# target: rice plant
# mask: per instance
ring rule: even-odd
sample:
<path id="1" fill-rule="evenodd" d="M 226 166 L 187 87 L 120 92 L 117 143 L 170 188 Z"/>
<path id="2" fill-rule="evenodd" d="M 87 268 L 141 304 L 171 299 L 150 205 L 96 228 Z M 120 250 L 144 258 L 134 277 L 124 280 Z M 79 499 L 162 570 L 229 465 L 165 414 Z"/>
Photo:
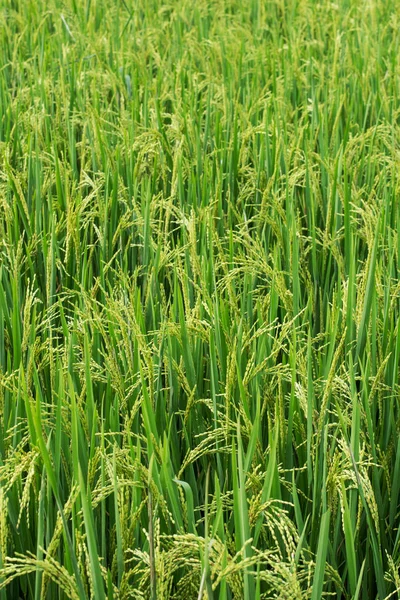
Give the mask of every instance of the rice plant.
<path id="1" fill-rule="evenodd" d="M 128 600 L 390 599 L 400 597 L 400 331 L 400 3 L 393 0 L 63 0 L 0 0 L 0 600 Z"/>

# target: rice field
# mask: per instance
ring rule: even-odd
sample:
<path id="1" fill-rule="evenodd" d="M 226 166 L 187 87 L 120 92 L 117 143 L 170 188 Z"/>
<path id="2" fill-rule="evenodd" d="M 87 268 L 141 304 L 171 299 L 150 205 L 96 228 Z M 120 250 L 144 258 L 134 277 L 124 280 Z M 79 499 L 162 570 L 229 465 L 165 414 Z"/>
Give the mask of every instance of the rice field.
<path id="1" fill-rule="evenodd" d="M 0 600 L 156 600 L 379 599 L 400 598 L 400 60 L 400 3 L 393 0 L 67 0 L 0 0 Z"/>

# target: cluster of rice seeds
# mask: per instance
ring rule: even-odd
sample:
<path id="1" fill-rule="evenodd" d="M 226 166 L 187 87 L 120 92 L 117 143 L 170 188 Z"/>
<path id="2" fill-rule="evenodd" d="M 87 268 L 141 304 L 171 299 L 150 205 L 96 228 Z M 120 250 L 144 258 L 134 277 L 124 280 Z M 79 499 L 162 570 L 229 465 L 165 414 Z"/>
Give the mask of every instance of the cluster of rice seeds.
<path id="1" fill-rule="evenodd" d="M 394 0 L 245 0 L 108 0 L 0 0 L 0 598 L 55 599 L 299 599 L 383 600 L 400 596 L 400 469 L 399 408 L 400 313 L 399 88 L 400 4 Z"/>

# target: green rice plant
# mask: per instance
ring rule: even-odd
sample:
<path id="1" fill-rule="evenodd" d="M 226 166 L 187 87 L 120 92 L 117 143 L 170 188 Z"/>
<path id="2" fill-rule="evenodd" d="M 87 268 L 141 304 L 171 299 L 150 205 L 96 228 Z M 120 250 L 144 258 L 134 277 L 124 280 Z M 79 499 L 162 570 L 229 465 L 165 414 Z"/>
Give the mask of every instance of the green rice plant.
<path id="1" fill-rule="evenodd" d="M 399 380 L 400 338 L 399 78 L 400 4 L 392 0 L 242 0 L 0 0 L 0 599 L 219 599 L 388 599 L 400 596 L 400 503 Z"/>

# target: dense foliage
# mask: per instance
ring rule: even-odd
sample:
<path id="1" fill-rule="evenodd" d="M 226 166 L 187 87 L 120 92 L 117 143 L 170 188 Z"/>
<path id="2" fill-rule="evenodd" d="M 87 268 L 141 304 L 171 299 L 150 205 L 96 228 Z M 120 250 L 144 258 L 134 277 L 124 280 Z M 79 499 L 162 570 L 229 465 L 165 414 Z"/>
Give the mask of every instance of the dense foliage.
<path id="1" fill-rule="evenodd" d="M 131 0 L 0 0 L 0 600 L 73 598 L 223 600 L 334 598 L 369 600 L 400 595 L 400 404 L 399 400 L 400 224 L 400 3 L 395 0 Z"/>

